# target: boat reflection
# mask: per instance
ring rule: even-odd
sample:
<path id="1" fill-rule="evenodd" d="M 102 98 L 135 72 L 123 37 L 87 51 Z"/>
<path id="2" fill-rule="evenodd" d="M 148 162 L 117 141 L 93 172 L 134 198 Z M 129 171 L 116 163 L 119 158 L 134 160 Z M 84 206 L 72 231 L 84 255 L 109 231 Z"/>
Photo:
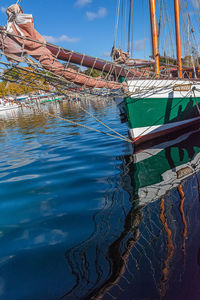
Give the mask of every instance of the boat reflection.
<path id="1" fill-rule="evenodd" d="M 132 200 L 135 205 L 136 200 L 138 205 L 144 205 L 159 198 L 164 195 L 170 190 L 178 186 L 182 180 L 186 178 L 191 174 L 199 170 L 200 151 L 199 128 L 185 133 L 177 138 L 160 143 L 146 149 L 136 149 L 134 155 L 122 157 L 125 163 L 126 172 L 131 181 L 131 183 L 128 188 L 126 184 L 125 189 L 129 191 Z"/>
<path id="2" fill-rule="evenodd" d="M 75 122 L 84 122 L 88 116 L 87 111 L 95 115 L 97 111 L 102 120 L 106 113 L 107 104 L 112 100 L 109 98 L 101 98 L 99 97 L 93 101 L 90 99 L 84 99 L 84 101 L 75 101 L 64 99 L 57 101 L 40 103 L 42 102 L 30 103 L 21 102 L 21 106 L 16 109 L 8 110 L 4 111 L 0 111 L 0 129 L 16 126 L 16 125 L 23 128 L 30 127 L 30 122 L 32 125 L 32 127 L 36 127 L 41 124 L 41 127 L 45 127 L 47 123 L 49 118 L 44 114 L 47 112 L 55 116 L 58 115 L 58 116 L 72 120 Z"/>
<path id="3" fill-rule="evenodd" d="M 74 286 L 60 299 L 184 299 L 184 292 L 191 293 L 195 283 L 187 279 L 195 269 L 200 269 L 196 259 L 199 255 L 199 241 L 197 237 L 200 226 L 199 215 L 200 211 L 199 202 L 200 130 L 193 130 L 169 141 L 163 141 L 146 149 L 137 149 L 133 155 L 122 157 L 121 185 L 128 195 L 127 200 L 119 188 L 109 195 L 104 208 L 93 217 L 94 223 L 94 232 L 88 239 L 67 251 L 66 256 L 67 263 L 70 267 L 75 280 Z M 192 271 L 190 265 L 192 258 L 195 262 Z M 200 278 L 196 278 L 198 283 Z M 197 243 L 193 242 L 197 239 Z"/>

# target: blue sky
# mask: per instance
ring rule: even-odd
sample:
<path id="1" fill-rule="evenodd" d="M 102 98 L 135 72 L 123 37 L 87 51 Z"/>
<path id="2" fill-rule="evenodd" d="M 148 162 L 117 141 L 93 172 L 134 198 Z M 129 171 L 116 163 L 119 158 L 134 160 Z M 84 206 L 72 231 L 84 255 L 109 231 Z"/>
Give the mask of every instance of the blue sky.
<path id="1" fill-rule="evenodd" d="M 98 57 L 105 58 L 110 52 L 113 45 L 115 28 L 115 24 L 117 0 L 52 0 L 33 0 L 35 1 L 22 0 L 21 5 L 25 13 L 32 13 L 35 24 L 35 28 L 51 42 L 75 51 Z M 144 57 L 144 38 L 149 50 L 150 45 L 149 38 L 143 36 L 144 31 L 141 27 L 141 16 L 135 13 L 135 23 L 139 25 L 135 29 L 134 39 L 136 40 L 135 44 L 136 50 L 135 56 Z M 1 0 L 0 9 L 0 24 L 3 25 L 6 23 L 6 18 L 5 9 L 10 5 L 14 3 L 13 1 Z M 140 1 L 135 1 L 139 3 Z"/>
<path id="2" fill-rule="evenodd" d="M 42 0 L 22 0 L 21 5 L 25 13 L 32 13 L 35 24 L 35 28 L 50 42 L 64 47 L 70 49 L 93 56 L 107 59 L 113 45 L 115 29 L 116 9 L 118 0 Z M 134 57 L 143 58 L 149 58 L 151 52 L 150 26 L 149 21 L 148 0 L 135 0 L 134 13 Z M 8 0 L 1 0 L 0 7 L 0 24 L 3 25 L 6 23 L 6 18 L 5 9 L 14 2 Z M 190 9 L 199 9 L 200 5 L 200 0 L 188 0 L 191 4 Z M 167 8 L 173 20 L 173 0 L 168 0 Z M 164 48 L 166 41 L 163 33 L 160 49 Z M 170 34 L 167 31 L 168 39 Z M 158 0 L 156 2 L 158 8 Z"/>

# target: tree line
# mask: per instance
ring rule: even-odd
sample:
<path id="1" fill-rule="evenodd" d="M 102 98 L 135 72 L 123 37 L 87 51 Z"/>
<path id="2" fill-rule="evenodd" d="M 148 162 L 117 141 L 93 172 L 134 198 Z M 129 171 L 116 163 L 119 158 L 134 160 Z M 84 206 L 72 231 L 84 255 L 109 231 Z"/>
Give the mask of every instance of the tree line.
<path id="1" fill-rule="evenodd" d="M 1 82 L 0 83 L 0 97 L 2 98 L 6 96 L 16 96 L 29 94 L 31 92 L 35 90 L 32 87 L 15 83 L 3 81 Z"/>

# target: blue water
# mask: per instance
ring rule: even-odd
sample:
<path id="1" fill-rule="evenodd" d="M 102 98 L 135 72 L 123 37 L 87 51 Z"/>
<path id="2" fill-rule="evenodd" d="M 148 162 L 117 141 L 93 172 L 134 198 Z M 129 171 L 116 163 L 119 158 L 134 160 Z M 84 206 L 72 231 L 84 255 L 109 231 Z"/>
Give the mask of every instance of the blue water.
<path id="1" fill-rule="evenodd" d="M 24 109 L 0 116 L 0 141 L 1 145 L 0 168 L 0 299 L 12 300 L 77 299 L 124 299 L 184 299 L 200 299 L 200 289 L 198 283 L 200 279 L 199 196 L 199 175 L 197 171 L 183 182 L 186 199 L 184 205 L 187 224 L 187 238 L 183 238 L 184 224 L 179 212 L 180 198 L 175 188 L 165 195 L 165 215 L 172 233 L 173 250 L 170 256 L 166 232 L 159 216 L 161 198 L 141 208 L 135 201 L 135 194 L 129 191 L 135 189 L 132 176 L 133 164 L 131 169 L 127 160 L 133 153 L 133 148 L 127 142 L 70 124 L 60 119 L 49 118 L 43 114 Z M 113 101 L 106 99 L 80 103 L 67 102 L 48 106 L 49 111 L 57 111 L 58 115 L 103 131 L 108 131 L 80 108 L 82 107 L 123 135 L 127 135 L 127 124 L 121 124 L 118 109 Z M 163 269 L 168 260 L 167 276 L 164 281 Z M 183 239 L 187 249 L 183 251 Z"/>

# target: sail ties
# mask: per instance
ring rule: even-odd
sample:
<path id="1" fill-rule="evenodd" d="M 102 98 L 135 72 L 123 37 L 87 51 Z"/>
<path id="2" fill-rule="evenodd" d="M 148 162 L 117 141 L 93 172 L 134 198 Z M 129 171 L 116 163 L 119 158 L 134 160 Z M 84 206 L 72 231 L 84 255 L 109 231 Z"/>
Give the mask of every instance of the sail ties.
<path id="1" fill-rule="evenodd" d="M 24 14 L 22 8 L 17 4 L 12 4 L 6 11 L 8 18 L 6 29 L 3 34 L 0 34 L 0 47 L 5 55 L 16 55 L 22 57 L 27 54 L 39 62 L 43 68 L 54 73 L 55 74 L 63 77 L 70 82 L 89 88 L 119 89 L 124 86 L 125 88 L 126 83 L 119 83 L 115 81 L 112 81 L 107 78 L 100 77 L 96 78 L 89 76 L 80 71 L 75 69 L 70 66 L 65 66 L 60 63 L 55 55 L 47 48 L 47 44 L 44 38 L 35 30 L 33 18 L 31 14 Z"/>
<path id="2" fill-rule="evenodd" d="M 114 61 L 115 62 L 119 64 L 126 64 L 126 63 L 129 58 L 129 53 L 121 50 L 122 49 L 119 49 L 114 46 L 113 47 L 111 52 L 111 56 Z"/>
<path id="3" fill-rule="evenodd" d="M 20 24 L 25 24 L 29 22 L 31 22 L 32 16 L 31 14 L 24 14 L 22 8 L 17 4 L 13 4 L 7 8 L 6 13 L 8 17 L 7 26 L 6 25 L 7 32 L 12 33 L 14 32 L 12 26 L 14 25 L 15 28 L 19 35 L 24 36 L 24 33 L 21 31 L 19 26 L 17 25 Z"/>
<path id="4" fill-rule="evenodd" d="M 127 66 L 141 66 L 150 65 L 155 63 L 155 60 L 151 59 L 153 60 L 137 59 L 133 59 L 129 57 L 129 52 L 122 51 L 122 50 L 117 48 L 113 46 L 111 53 L 111 56 L 115 63 L 116 62 L 118 64 L 125 64 Z"/>

